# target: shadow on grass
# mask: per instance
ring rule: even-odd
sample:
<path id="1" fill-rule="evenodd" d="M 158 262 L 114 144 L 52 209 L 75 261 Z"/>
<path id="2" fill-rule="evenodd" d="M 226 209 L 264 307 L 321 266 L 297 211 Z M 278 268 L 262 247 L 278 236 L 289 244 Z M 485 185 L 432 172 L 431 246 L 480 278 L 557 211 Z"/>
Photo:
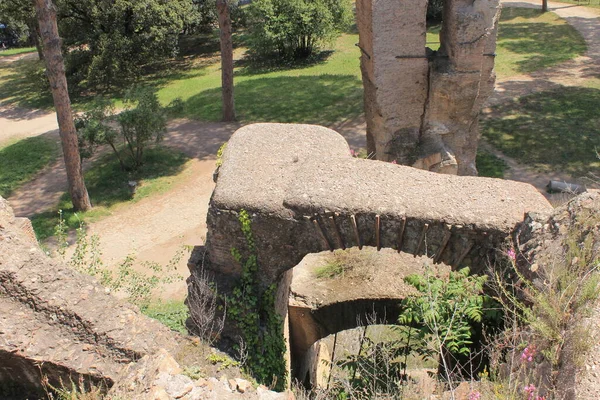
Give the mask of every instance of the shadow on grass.
<path id="1" fill-rule="evenodd" d="M 537 18 L 544 14 L 541 9 L 529 8 L 529 3 L 522 3 L 524 7 L 503 7 L 501 11 L 500 19 L 499 23 L 510 21 L 517 18 L 532 19 Z"/>
<path id="2" fill-rule="evenodd" d="M 555 24 L 538 21 L 531 23 L 526 22 L 512 23 L 502 23 L 518 17 L 527 18 L 533 18 L 540 15 L 539 10 L 515 8 L 503 9 L 500 25 L 498 47 L 500 51 L 505 50 L 510 52 L 528 56 L 525 60 L 516 61 L 516 72 L 527 73 L 539 70 L 571 59 L 584 54 L 587 48 L 585 41 L 576 29 L 567 24 Z"/>
<path id="3" fill-rule="evenodd" d="M 478 176 L 482 177 L 499 178 L 501 179 L 504 178 L 504 174 L 508 167 L 507 163 L 503 160 L 492 154 L 486 151 L 479 150 L 477 154 L 476 159 L 476 164 L 478 172 Z"/>
<path id="4" fill-rule="evenodd" d="M 0 64 L 0 102 L 26 108 L 45 109 L 52 107 L 53 103 L 51 95 L 44 85 L 44 75 L 42 62 L 38 60 L 20 60 L 12 63 Z"/>
<path id="5" fill-rule="evenodd" d="M 600 107 L 600 89 L 575 87 L 563 87 L 556 90 L 534 94 L 494 107 L 492 115 L 501 117 L 489 117 L 482 122 L 482 133 L 493 145 L 507 155 L 544 171 L 554 170 L 567 173 L 577 178 L 592 173 L 598 174 L 600 170 L 600 161 L 597 157 L 596 151 L 600 150 L 600 125 L 598 121 L 598 111 Z"/>
<path id="6" fill-rule="evenodd" d="M 318 123 L 323 124 L 332 123 L 343 117 L 350 118 L 359 115 L 362 111 L 363 92 L 361 80 L 349 75 L 321 75 L 319 76 L 289 76 L 267 77 L 238 81 L 235 86 L 236 109 L 239 110 L 239 119 L 246 122 Z M 199 93 L 186 101 L 185 108 L 186 115 L 192 118 L 216 121 L 220 119 L 221 111 L 221 88 L 213 88 Z"/>
<path id="7" fill-rule="evenodd" d="M 281 71 L 287 71 L 308 68 L 317 65 L 326 63 L 329 58 L 335 51 L 330 50 L 322 51 L 303 59 L 266 57 L 256 57 L 248 56 L 236 62 L 236 67 L 240 68 L 235 72 L 235 76 L 249 76 Z"/>
<path id="8" fill-rule="evenodd" d="M 42 136 L 38 136 L 20 140 L 14 143 L 0 149 L 0 196 L 5 198 L 9 197 L 14 190 L 24 183 L 28 181 L 41 170 L 56 159 L 59 153 L 58 145 L 56 141 Z"/>
<path id="9" fill-rule="evenodd" d="M 40 241 L 54 235 L 54 229 L 58 222 L 58 209 L 62 210 L 65 221 L 68 227 L 72 229 L 78 227 L 81 221 L 92 220 L 110 213 L 108 209 L 116 205 L 131 202 L 135 202 L 156 193 L 165 193 L 170 187 L 171 183 L 162 178 L 178 175 L 189 158 L 182 153 L 166 148 L 156 148 L 147 149 L 144 164 L 138 171 L 122 171 L 113 153 L 103 155 L 85 174 L 85 180 L 89 195 L 94 208 L 86 213 L 77 213 L 73 210 L 69 194 L 65 193 L 61 198 L 58 206 L 55 210 L 35 215 L 31 218 L 34 229 Z M 136 181 L 139 186 L 135 194 L 131 190 L 128 184 L 129 181 Z"/>

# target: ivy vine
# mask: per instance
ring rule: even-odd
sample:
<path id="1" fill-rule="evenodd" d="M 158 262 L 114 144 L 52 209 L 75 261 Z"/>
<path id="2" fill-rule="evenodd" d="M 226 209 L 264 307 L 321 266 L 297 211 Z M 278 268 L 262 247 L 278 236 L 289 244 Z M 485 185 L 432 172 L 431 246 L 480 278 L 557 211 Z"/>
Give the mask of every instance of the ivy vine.
<path id="1" fill-rule="evenodd" d="M 247 353 L 246 367 L 258 382 L 269 386 L 276 390 L 284 390 L 286 385 L 285 344 L 283 334 L 283 321 L 281 317 L 275 310 L 275 297 L 276 285 L 272 284 L 262 291 L 258 277 L 259 268 L 255 241 L 252 233 L 250 216 L 246 210 L 241 210 L 239 220 L 246 242 L 247 254 L 243 255 L 239 249 L 231 248 L 232 255 L 242 266 L 241 278 L 228 299 L 228 314 L 242 332 L 242 337 Z"/>

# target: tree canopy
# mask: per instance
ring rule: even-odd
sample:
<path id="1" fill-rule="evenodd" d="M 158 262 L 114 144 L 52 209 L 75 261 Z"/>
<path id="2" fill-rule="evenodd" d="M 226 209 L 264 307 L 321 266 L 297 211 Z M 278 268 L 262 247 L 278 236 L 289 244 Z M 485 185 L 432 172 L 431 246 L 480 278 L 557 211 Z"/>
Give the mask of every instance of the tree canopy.
<path id="1" fill-rule="evenodd" d="M 297 58 L 306 57 L 313 53 L 326 41 L 333 38 L 350 24 L 352 17 L 351 4 L 350 0 L 254 0 L 249 7 L 249 27 L 251 34 L 250 47 L 252 52 L 259 55 L 270 55 L 275 54 L 280 56 Z"/>
<path id="2" fill-rule="evenodd" d="M 158 63 L 176 54 L 179 34 L 183 31 L 185 25 L 191 22 L 196 16 L 192 0 L 58 0 L 60 29 L 65 45 L 70 50 L 66 53 L 68 73 L 75 83 L 85 82 L 88 87 L 106 87 L 128 81 L 140 75 L 143 67 Z"/>

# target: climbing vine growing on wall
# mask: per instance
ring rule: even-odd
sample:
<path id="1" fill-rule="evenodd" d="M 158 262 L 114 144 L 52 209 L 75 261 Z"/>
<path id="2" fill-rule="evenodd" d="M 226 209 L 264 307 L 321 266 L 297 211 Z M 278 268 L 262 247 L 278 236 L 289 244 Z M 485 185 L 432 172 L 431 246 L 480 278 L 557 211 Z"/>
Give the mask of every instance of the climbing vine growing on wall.
<path id="1" fill-rule="evenodd" d="M 241 210 L 239 217 L 242 231 L 246 240 L 247 254 L 243 255 L 239 249 L 232 248 L 232 254 L 242 267 L 241 278 L 228 301 L 228 312 L 230 317 L 241 331 L 244 344 L 247 350 L 247 357 L 246 366 L 251 374 L 261 383 L 272 386 L 275 390 L 283 390 L 285 386 L 285 345 L 283 335 L 283 320 L 275 311 L 275 295 L 276 285 L 271 285 L 262 291 L 258 278 L 258 266 L 256 246 L 251 228 L 251 220 L 247 211 Z"/>

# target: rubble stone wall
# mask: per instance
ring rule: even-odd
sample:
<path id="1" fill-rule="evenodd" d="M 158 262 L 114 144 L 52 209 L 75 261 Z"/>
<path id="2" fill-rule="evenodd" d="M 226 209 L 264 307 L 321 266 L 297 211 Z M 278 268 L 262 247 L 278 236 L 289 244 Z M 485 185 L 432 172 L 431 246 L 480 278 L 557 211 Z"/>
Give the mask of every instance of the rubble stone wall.
<path id="1" fill-rule="evenodd" d="M 352 158 L 344 138 L 330 129 L 317 126 L 286 124 L 254 124 L 241 128 L 232 136 L 225 151 L 207 216 L 206 256 L 202 265 L 214 276 L 221 293 L 229 292 L 238 280 L 242 268 L 232 255 L 231 248 L 244 252 L 247 246 L 240 227 L 239 214 L 242 209 L 250 213 L 259 267 L 260 280 L 265 287 L 273 283 L 280 283 L 277 309 L 286 318 L 289 274 L 283 275 L 299 263 L 305 255 L 333 249 L 368 246 L 395 249 L 404 253 L 429 256 L 435 262 L 457 267 L 468 264 L 475 271 L 485 268 L 503 246 L 506 239 L 528 211 L 546 211 L 552 208 L 546 200 L 532 185 L 497 179 L 444 175 L 384 162 Z"/>

